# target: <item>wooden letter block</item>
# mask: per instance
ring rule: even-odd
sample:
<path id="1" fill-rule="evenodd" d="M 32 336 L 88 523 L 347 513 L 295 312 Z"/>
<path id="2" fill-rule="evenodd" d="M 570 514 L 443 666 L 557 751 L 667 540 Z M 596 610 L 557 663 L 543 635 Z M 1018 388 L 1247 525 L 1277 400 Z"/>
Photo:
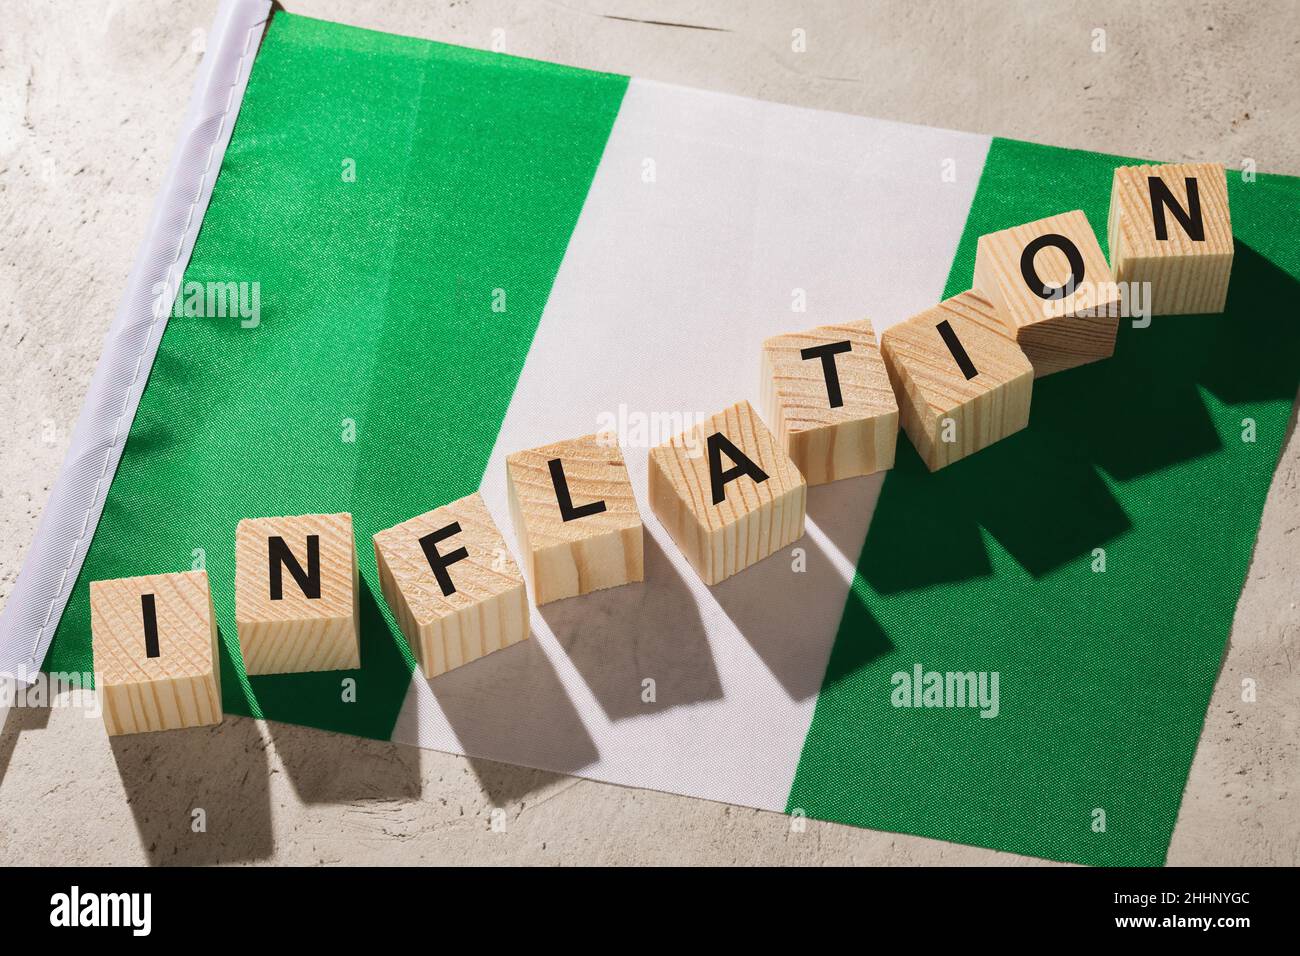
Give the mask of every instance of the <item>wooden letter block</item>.
<path id="1" fill-rule="evenodd" d="M 649 463 L 649 492 L 654 512 L 705 583 L 711 586 L 793 543 L 804 534 L 807 484 L 802 474 L 750 406 L 742 401 L 668 442 L 651 449 Z"/>
<path id="2" fill-rule="evenodd" d="M 476 493 L 375 534 L 373 540 L 382 592 L 426 677 L 431 678 L 529 637 L 529 610 L 524 580 L 479 494 Z"/>
<path id="3" fill-rule="evenodd" d="M 509 455 L 506 462 L 511 514 L 536 605 L 643 580 L 643 527 L 621 451 L 613 435 L 591 435 Z"/>
<path id="4" fill-rule="evenodd" d="M 1077 210 L 979 237 L 977 249 L 973 288 L 993 305 L 1040 376 L 1112 356 L 1121 307 L 1120 295 L 1094 233 L 1084 213 Z"/>
<path id="5" fill-rule="evenodd" d="M 1114 174 L 1108 228 L 1111 263 L 1117 282 L 1149 282 L 1152 315 L 1219 313 L 1224 311 L 1233 258 L 1233 242 L 1225 170 L 1221 164 L 1174 164 L 1119 167 Z"/>
<path id="6" fill-rule="evenodd" d="M 899 402 L 902 425 L 927 467 L 935 471 L 1027 426 L 1033 379 L 1033 366 L 1011 338 L 990 303 L 977 293 L 969 290 L 883 332 L 881 350 Z"/>
<path id="7" fill-rule="evenodd" d="M 94 665 L 107 733 L 114 735 L 215 724 L 221 721 L 222 713 L 217 633 L 207 574 L 203 570 L 90 582 L 90 601 Z"/>
<path id="8" fill-rule="evenodd" d="M 830 325 L 766 339 L 763 349 L 763 386 L 766 415 L 780 444 L 811 486 L 891 468 L 894 462 L 898 422 L 898 406 L 869 320 L 839 325 Z"/>
<path id="9" fill-rule="evenodd" d="M 236 622 L 246 673 L 256 675 L 359 668 L 358 575 L 351 514 L 337 514 L 247 519 L 240 521 L 236 535 Z"/>

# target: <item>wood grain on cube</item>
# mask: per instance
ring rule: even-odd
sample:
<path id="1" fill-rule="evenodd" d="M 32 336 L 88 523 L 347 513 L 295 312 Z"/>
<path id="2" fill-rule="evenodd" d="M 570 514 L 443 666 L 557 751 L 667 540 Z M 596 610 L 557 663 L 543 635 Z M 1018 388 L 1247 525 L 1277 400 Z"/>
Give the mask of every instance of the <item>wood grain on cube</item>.
<path id="1" fill-rule="evenodd" d="M 1117 282 L 1150 283 L 1151 313 L 1159 315 L 1221 313 L 1225 308 L 1234 250 L 1225 170 L 1221 164 L 1171 164 L 1118 167 L 1114 173 L 1108 227 L 1110 260 Z"/>
<path id="2" fill-rule="evenodd" d="M 351 669 L 359 667 L 358 575 L 351 514 L 332 514 L 244 519 L 236 531 L 236 624 L 246 672 L 255 675 Z"/>
<path id="3" fill-rule="evenodd" d="M 898 406 L 869 320 L 825 326 L 769 338 L 763 345 L 763 389 L 766 415 L 776 438 L 811 486 L 892 468 L 894 462 L 898 423 Z"/>
<path id="4" fill-rule="evenodd" d="M 90 582 L 92 643 L 96 678 L 107 733 L 115 735 L 217 724 L 222 715 L 217 629 L 206 571 L 194 571 Z"/>
<path id="5" fill-rule="evenodd" d="M 740 402 L 666 443 L 651 449 L 649 464 L 650 506 L 705 584 L 714 585 L 796 541 L 804 532 L 807 484 L 802 474 L 748 402 Z M 762 475 L 760 479 L 738 461 L 727 449 L 734 449 Z"/>
<path id="6" fill-rule="evenodd" d="M 643 580 L 643 527 L 621 450 L 612 435 L 590 435 L 508 455 L 506 465 L 511 514 L 533 596 L 538 605 L 607 588 Z"/>
<path id="7" fill-rule="evenodd" d="M 993 306 L 1033 365 L 1036 376 L 1046 375 L 1112 356 L 1121 308 L 1120 296 L 1093 229 L 1083 212 L 1077 210 L 981 236 L 977 244 L 974 287 Z"/>
<path id="8" fill-rule="evenodd" d="M 478 492 L 377 533 L 373 539 L 382 592 L 426 677 L 431 678 L 529 637 L 529 610 L 524 580 Z"/>
<path id="9" fill-rule="evenodd" d="M 936 470 L 971 454 L 1027 426 L 1034 373 L 1029 360 L 1012 339 L 991 304 L 979 294 L 969 290 L 883 332 L 881 349 L 899 402 L 902 427 L 930 470 Z M 954 348 L 945 338 L 945 322 L 948 336 L 958 344 Z"/>

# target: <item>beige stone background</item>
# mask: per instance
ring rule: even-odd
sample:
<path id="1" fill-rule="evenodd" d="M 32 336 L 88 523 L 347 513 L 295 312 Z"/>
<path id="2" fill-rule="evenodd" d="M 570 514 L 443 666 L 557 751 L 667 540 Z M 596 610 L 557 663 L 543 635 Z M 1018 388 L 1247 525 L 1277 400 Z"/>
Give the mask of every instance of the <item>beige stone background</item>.
<path id="1" fill-rule="evenodd" d="M 566 2 L 372 0 L 288 0 L 290 10 L 348 23 L 484 48 L 502 28 L 508 52 L 795 104 L 1168 160 L 1256 161 L 1260 170 L 1300 174 L 1300 6 L 1289 0 L 1223 4 L 1160 0 L 1093 3 L 715 2 L 676 0 L 570 0 Z M 293 863 L 1035 863 L 1014 855 L 812 821 L 798 834 L 783 816 L 291 727 L 286 728 L 235 717 L 209 731 L 107 740 L 101 725 L 73 709 L 14 710 L 0 719 L 0 864 L 276 862 Z M 0 600 L 11 590 L 57 471 L 164 171 L 198 64 L 196 41 L 212 20 L 217 0 L 4 0 L 0 10 L 0 413 Z M 1300 671 L 1297 666 L 1300 500 L 1300 443 L 1290 439 L 1273 484 L 1253 561 L 1169 853 L 1170 864 L 1300 863 Z M 190 833 L 190 810 L 198 805 L 208 813 L 208 833 Z M 1258 702 L 1240 700 L 1245 677 L 1258 681 Z M 806 30 L 807 52 L 791 52 L 791 30 Z M 505 810 L 506 832 L 489 829 L 493 807 Z M 1106 30 L 1107 52 L 1091 51 L 1095 28 Z"/>

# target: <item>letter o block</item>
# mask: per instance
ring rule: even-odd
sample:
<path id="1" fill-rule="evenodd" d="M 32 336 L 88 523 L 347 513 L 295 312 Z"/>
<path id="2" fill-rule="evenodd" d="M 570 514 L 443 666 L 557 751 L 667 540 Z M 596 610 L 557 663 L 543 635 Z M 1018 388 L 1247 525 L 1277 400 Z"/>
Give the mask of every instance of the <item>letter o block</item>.
<path id="1" fill-rule="evenodd" d="M 377 533 L 373 539 L 382 592 L 426 677 L 431 678 L 529 637 L 529 610 L 524 580 L 478 492 Z"/>
<path id="2" fill-rule="evenodd" d="M 216 724 L 223 718 L 217 644 L 218 635 L 206 571 L 194 571 L 98 581 L 89 584 L 94 665 L 107 733 L 115 735 Z"/>
<path id="3" fill-rule="evenodd" d="M 884 359 L 899 402 L 902 425 L 929 470 L 934 471 L 975 452 L 1027 426 L 1034 371 L 1028 359 L 1011 338 L 989 302 L 973 291 L 967 291 L 886 330 L 881 338 Z"/>
<path id="4" fill-rule="evenodd" d="M 1119 167 L 1114 172 L 1108 229 L 1110 258 L 1117 282 L 1149 283 L 1152 315 L 1220 313 L 1224 312 L 1234 252 L 1225 170 L 1221 164 L 1172 164 Z"/>
<path id="5" fill-rule="evenodd" d="M 779 443 L 794 462 L 810 486 L 872 473 L 893 467 L 898 427 L 898 407 L 870 322 L 865 320 L 768 338 L 763 345 L 763 381 L 765 412 Z"/>
<path id="6" fill-rule="evenodd" d="M 235 599 L 238 636 L 247 675 L 255 675 L 354 669 L 360 666 L 357 592 L 359 584 L 351 514 L 335 514 L 245 519 L 237 525 Z"/>
<path id="7" fill-rule="evenodd" d="M 705 584 L 713 585 L 793 543 L 804 534 L 807 484 L 802 474 L 750 406 L 742 401 L 668 442 L 651 449 L 649 463 L 649 489 L 652 509 Z"/>
<path id="8" fill-rule="evenodd" d="M 586 436 L 508 455 L 506 465 L 511 515 L 536 605 L 643 580 L 643 527 L 621 451 L 613 434 Z"/>
<path id="9" fill-rule="evenodd" d="M 977 244 L 974 289 L 994 307 L 1033 366 L 1036 377 L 1056 372 L 1112 356 L 1121 308 L 1120 295 L 1094 233 L 1084 213 L 1078 210 L 981 236 Z"/>

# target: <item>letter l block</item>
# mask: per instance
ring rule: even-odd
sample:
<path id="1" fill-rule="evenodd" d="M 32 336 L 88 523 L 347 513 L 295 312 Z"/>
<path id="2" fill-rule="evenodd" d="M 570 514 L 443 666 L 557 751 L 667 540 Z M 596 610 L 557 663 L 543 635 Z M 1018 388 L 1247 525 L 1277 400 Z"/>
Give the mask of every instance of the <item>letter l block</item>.
<path id="1" fill-rule="evenodd" d="M 512 519 L 536 605 L 643 580 L 643 527 L 621 450 L 613 434 L 595 434 L 511 454 L 505 460 Z"/>

